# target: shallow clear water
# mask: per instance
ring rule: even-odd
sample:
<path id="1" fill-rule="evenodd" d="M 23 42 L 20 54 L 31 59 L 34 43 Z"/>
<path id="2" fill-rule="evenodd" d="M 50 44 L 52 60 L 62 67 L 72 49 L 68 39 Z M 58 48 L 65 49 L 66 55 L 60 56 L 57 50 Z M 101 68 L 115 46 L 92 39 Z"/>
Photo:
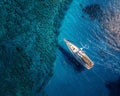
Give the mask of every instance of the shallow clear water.
<path id="1" fill-rule="evenodd" d="M 111 29 L 112 23 L 105 20 L 101 21 L 96 20 L 98 19 L 93 20 L 89 18 L 86 14 L 83 14 L 82 9 L 82 7 L 92 4 L 98 4 L 103 8 L 101 9 L 105 9 L 105 12 L 109 12 L 109 10 L 115 11 L 114 10 L 114 9 L 119 10 L 115 12 L 119 14 L 120 10 L 119 3 L 118 5 L 119 0 L 74 0 L 66 14 L 61 26 L 60 30 L 60 34 L 58 38 L 59 45 L 65 50 L 61 52 L 61 50 L 57 50 L 57 58 L 55 62 L 54 74 L 45 89 L 48 96 L 109 96 L 107 95 L 114 93 L 115 96 L 119 96 L 115 93 L 114 92 L 114 89 L 116 90 L 118 91 L 120 87 L 118 85 L 116 89 L 115 89 L 116 87 L 113 87 L 113 92 L 111 91 L 110 87 L 106 85 L 113 81 L 117 82 L 118 79 L 120 75 L 120 50 L 119 41 L 120 37 L 118 36 L 120 34 L 119 29 L 120 25 L 120 19 L 119 15 L 117 19 L 118 22 L 113 24 L 119 24 L 117 25 L 119 26 L 115 26 L 115 31 L 111 31 Z M 69 52 L 64 42 L 63 43 L 63 38 L 65 38 L 71 41 L 76 45 L 80 47 L 82 47 L 86 46 L 87 47 L 83 49 L 88 56 L 94 61 L 94 67 L 90 70 L 85 70 L 87 69 L 82 70 L 81 68 L 77 68 L 73 63 L 65 52 Z M 118 37 L 112 38 L 111 38 L 106 34 L 116 34 L 117 36 Z M 105 14 L 107 15 L 104 17 L 108 16 L 109 18 L 109 14 Z M 108 27 L 107 24 L 110 24 L 111 26 Z M 116 15 L 112 16 L 115 17 Z M 79 5 L 82 4 L 82 6 Z M 113 6 L 110 5 L 113 4 Z M 84 17 L 81 16 L 84 15 Z M 112 86 L 114 85 L 109 85 Z"/>

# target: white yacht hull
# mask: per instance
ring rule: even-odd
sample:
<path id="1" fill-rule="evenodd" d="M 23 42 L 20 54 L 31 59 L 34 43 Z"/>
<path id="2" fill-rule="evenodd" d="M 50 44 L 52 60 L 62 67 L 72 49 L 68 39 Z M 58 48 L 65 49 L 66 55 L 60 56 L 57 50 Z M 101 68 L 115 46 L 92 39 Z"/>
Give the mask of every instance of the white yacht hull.
<path id="1" fill-rule="evenodd" d="M 90 69 L 92 68 L 94 64 L 90 58 L 79 48 L 73 44 L 69 41 L 65 39 L 64 40 L 67 46 L 77 61 L 81 63 L 85 68 Z"/>

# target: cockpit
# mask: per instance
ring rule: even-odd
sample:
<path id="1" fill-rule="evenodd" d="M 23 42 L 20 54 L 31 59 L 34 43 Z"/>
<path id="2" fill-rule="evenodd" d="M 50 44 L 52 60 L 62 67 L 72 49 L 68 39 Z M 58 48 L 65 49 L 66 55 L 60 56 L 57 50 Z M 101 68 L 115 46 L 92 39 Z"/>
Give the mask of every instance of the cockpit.
<path id="1" fill-rule="evenodd" d="M 71 46 L 72 51 L 74 52 L 78 52 L 79 50 L 77 47 L 73 46 Z"/>

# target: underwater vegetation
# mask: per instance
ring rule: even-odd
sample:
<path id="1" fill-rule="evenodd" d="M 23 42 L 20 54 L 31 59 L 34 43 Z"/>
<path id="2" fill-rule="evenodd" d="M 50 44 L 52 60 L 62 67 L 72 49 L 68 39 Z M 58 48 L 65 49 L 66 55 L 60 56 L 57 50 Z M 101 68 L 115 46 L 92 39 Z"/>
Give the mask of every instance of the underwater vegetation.
<path id="1" fill-rule="evenodd" d="M 34 96 L 40 93 L 40 94 L 44 93 L 43 90 L 44 86 L 46 85 L 50 78 L 53 74 L 53 69 L 54 65 L 53 64 L 56 57 L 55 54 L 55 50 L 57 47 L 57 43 L 58 29 L 60 25 L 60 23 L 63 18 L 65 13 L 64 9 L 68 10 L 67 9 L 69 4 L 70 4 L 71 0 L 66 1 L 58 0 L 6 0 L 2 0 L 0 3 L 0 34 L 0 76 L 1 74 L 0 81 L 0 95 L 3 96 Z"/>
<path id="2" fill-rule="evenodd" d="M 89 5 L 83 8 L 82 11 L 90 16 L 88 17 L 92 19 L 94 20 L 95 19 L 99 19 L 102 15 L 103 13 L 101 8 L 99 4 L 92 4 L 90 5 Z"/>

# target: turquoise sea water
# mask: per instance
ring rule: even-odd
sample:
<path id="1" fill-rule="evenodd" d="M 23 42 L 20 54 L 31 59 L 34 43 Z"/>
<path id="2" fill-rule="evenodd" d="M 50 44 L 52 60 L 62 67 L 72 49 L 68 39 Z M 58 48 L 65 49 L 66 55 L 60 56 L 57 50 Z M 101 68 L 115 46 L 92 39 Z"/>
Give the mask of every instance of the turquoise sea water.
<path id="1" fill-rule="evenodd" d="M 110 96 L 120 96 L 120 82 L 119 78 L 120 74 L 120 48 L 119 44 L 120 44 L 119 40 L 120 38 L 118 35 L 120 34 L 119 29 L 120 19 L 119 12 L 120 14 L 119 0 L 73 0 L 73 1 L 62 22 L 62 26 L 59 30 L 60 34 L 58 38 L 59 45 L 62 49 L 63 50 L 58 49 L 57 52 L 57 58 L 55 62 L 54 73 L 53 77 L 50 80 L 47 85 L 45 89 L 48 96 Z M 74 63 L 76 63 L 71 60 L 73 58 L 69 58 L 69 51 L 63 41 L 64 38 L 68 39 L 76 45 L 80 47 L 86 46 L 87 47 L 83 49 L 94 62 L 94 66 L 91 70 L 87 70 L 82 68 L 77 68 Z M 103 20 L 99 21 L 97 17 L 96 19 L 90 19 L 88 15 L 83 13 L 82 10 L 85 6 L 92 4 L 99 4 L 102 9 L 106 14 L 99 18 L 105 18 L 110 16 L 111 15 L 106 13 L 109 12 L 114 12 L 110 20 L 106 21 L 107 20 Z M 114 38 L 110 37 L 109 38 L 109 34 L 115 34 L 112 36 L 118 36 Z M 111 29 L 114 27 L 115 31 Z M 114 18 L 113 22 L 111 20 Z M 116 19 L 117 18 L 117 22 L 115 21 Z M 117 26 L 113 26 L 111 25 L 116 25 Z M 116 13 L 117 15 L 118 17 L 116 17 Z M 68 56 L 67 54 L 66 52 L 68 52 Z"/>
<path id="2" fill-rule="evenodd" d="M 120 96 L 120 32 L 120 5 L 119 0 L 1 0 L 0 3 L 0 96 Z M 92 59 L 94 63 L 94 67 L 90 70 L 85 69 L 81 64 L 77 62 L 68 49 L 66 45 L 63 41 L 64 37 L 79 47 L 83 48 L 83 51 Z"/>

